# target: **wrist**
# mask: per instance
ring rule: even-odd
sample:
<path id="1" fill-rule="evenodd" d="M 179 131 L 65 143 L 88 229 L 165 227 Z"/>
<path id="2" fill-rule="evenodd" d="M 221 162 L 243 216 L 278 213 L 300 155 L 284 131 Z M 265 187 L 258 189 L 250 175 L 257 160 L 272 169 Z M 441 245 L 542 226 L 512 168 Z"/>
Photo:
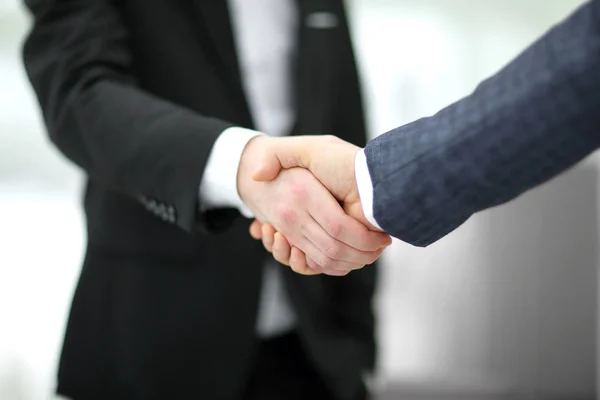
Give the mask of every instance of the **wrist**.
<path id="1" fill-rule="evenodd" d="M 374 191 L 365 153 L 363 148 L 355 153 L 354 164 L 354 183 L 357 196 L 357 202 L 361 204 L 360 213 L 367 222 L 371 230 L 383 231 L 374 218 Z"/>
<path id="2" fill-rule="evenodd" d="M 355 147 L 357 148 L 352 152 L 352 156 L 348 158 L 349 167 L 351 171 L 351 181 L 350 186 L 351 200 L 359 203 L 361 202 L 356 175 L 356 158 L 359 152 L 361 152 L 362 148 Z"/>
<path id="3" fill-rule="evenodd" d="M 245 205 L 238 194 L 237 185 L 237 175 L 242 154 L 245 147 L 252 138 L 262 134 L 256 131 L 238 127 L 230 127 L 221 133 L 214 144 L 204 169 L 199 191 L 200 206 L 202 210 L 217 208 L 237 208 L 245 217 L 252 218 L 252 213 Z"/>
<path id="4" fill-rule="evenodd" d="M 249 200 L 249 196 L 252 186 L 255 182 L 252 175 L 256 166 L 254 160 L 258 159 L 256 155 L 260 153 L 264 146 L 265 141 L 269 139 L 267 136 L 262 135 L 254 137 L 248 141 L 242 153 L 238 167 L 236 181 L 236 185 L 238 194 L 243 203 L 248 207 Z"/>

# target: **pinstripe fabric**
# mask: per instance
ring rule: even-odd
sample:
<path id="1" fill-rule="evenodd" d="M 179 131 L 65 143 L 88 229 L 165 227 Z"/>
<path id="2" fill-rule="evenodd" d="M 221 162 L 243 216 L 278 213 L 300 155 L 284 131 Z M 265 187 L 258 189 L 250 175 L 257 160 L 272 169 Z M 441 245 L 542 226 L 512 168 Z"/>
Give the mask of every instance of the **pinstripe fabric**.
<path id="1" fill-rule="evenodd" d="M 374 214 L 378 223 L 393 236 L 417 246 L 427 246 L 455 229 L 477 211 L 506 202 L 560 173 L 588 155 L 600 145 L 600 0 L 594 0 L 585 4 L 562 23 L 553 28 L 497 74 L 485 81 L 469 96 L 451 105 L 433 116 L 419 120 L 382 135 L 368 144 L 365 150 L 374 188 Z"/>

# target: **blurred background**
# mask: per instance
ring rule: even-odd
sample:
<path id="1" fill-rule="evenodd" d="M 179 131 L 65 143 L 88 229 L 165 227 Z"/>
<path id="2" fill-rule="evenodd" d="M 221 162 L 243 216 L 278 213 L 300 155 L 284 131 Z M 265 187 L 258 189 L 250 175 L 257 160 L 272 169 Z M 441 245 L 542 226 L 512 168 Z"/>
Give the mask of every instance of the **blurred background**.
<path id="1" fill-rule="evenodd" d="M 504 206 L 475 216 L 455 233 L 424 250 L 397 243 L 386 253 L 377 308 L 380 318 L 380 366 L 377 382 L 389 399 L 553 399 L 586 400 L 598 398 L 598 226 L 598 157 L 593 157 L 564 175 Z M 20 60 L 20 45 L 30 22 L 18 0 L 0 0 L 0 400 L 33 400 L 53 398 L 56 364 L 74 285 L 77 280 L 85 242 L 80 196 L 82 175 L 50 146 Z M 576 0 L 348 0 L 354 30 L 353 34 L 367 97 L 371 136 L 434 112 L 472 91 L 479 81 L 493 73 L 527 45 L 583 2 Z"/>

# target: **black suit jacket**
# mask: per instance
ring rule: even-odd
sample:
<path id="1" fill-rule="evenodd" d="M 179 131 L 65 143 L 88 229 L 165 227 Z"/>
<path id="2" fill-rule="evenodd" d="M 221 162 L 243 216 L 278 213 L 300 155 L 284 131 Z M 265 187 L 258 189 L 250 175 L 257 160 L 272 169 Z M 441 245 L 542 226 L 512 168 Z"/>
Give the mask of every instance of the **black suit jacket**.
<path id="1" fill-rule="evenodd" d="M 248 234 L 249 221 L 241 218 L 236 210 L 226 209 L 199 214 L 198 189 L 207 158 L 218 135 L 229 126 L 254 127 L 243 92 L 226 2 L 191 0 L 27 0 L 35 22 L 24 47 L 24 64 L 42 107 L 49 134 L 56 147 L 86 172 L 89 178 L 85 194 L 88 240 L 86 257 L 73 302 L 59 367 L 58 392 L 79 399 L 106 399 L 221 398 L 235 397 L 244 385 L 256 339 L 255 325 L 262 270 L 267 254 Z M 285 269 L 285 282 L 298 317 L 298 330 L 308 352 L 330 388 L 344 398 L 353 394 L 360 384 L 361 373 L 374 365 L 373 315 L 370 309 L 376 270 L 367 268 L 344 279 L 297 276 Z M 331 132 L 359 145 L 364 145 L 365 133 L 358 79 L 341 0 L 301 0 L 295 78 L 297 117 L 294 132 L 305 134 Z M 341 24 L 335 29 L 312 29 L 304 23 L 307 16 L 320 10 L 336 14 Z"/>
<path id="2" fill-rule="evenodd" d="M 600 0 L 592 0 L 581 7 L 562 23 L 553 28 L 512 62 L 477 88 L 474 93 L 430 117 L 421 119 L 382 135 L 368 144 L 365 150 L 374 188 L 374 215 L 380 226 L 395 237 L 417 246 L 427 246 L 454 230 L 476 212 L 508 201 L 529 189 L 555 176 L 582 159 L 600 146 Z"/>

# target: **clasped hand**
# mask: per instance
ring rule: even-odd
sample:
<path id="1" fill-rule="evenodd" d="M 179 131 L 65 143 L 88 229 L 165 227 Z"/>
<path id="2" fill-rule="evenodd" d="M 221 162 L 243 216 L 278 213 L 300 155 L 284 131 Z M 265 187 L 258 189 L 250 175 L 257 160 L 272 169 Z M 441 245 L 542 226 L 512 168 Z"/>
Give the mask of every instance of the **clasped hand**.
<path id="1" fill-rule="evenodd" d="M 354 159 L 359 148 L 332 136 L 300 136 L 285 138 L 258 136 L 251 140 L 244 150 L 238 172 L 238 191 L 242 200 L 253 213 L 256 219 L 250 227 L 250 233 L 255 239 L 262 240 L 265 247 L 280 262 L 291 267 L 295 272 L 306 275 L 323 274 L 341 276 L 374 262 L 391 242 L 391 238 L 370 224 L 364 216 L 354 176 Z"/>

